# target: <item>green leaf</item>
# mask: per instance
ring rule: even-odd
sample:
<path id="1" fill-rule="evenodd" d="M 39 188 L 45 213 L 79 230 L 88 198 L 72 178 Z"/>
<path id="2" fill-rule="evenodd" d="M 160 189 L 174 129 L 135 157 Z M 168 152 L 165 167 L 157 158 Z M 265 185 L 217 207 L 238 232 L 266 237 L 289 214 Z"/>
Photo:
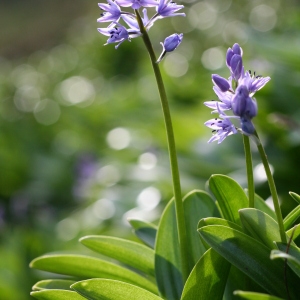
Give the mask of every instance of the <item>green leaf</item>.
<path id="1" fill-rule="evenodd" d="M 290 229 L 294 222 L 299 218 L 300 214 L 300 205 L 299 205 L 291 211 L 284 219 L 283 221 L 284 223 L 284 229 L 286 230 Z"/>
<path id="2" fill-rule="evenodd" d="M 88 299 L 93 300 L 126 300 L 124 299 L 133 300 L 164 300 L 148 291 L 133 285 L 126 283 L 118 281 L 105 279 L 91 279 L 89 280 L 81 281 L 76 283 L 72 285 L 72 289 L 73 289 Z"/>
<path id="3" fill-rule="evenodd" d="M 282 274 L 284 266 L 283 261 L 271 261 L 269 248 L 251 237 L 239 231 L 227 227 L 216 225 L 212 225 L 201 228 L 199 231 L 206 242 L 216 251 L 231 263 L 242 271 L 261 286 L 268 292 L 277 296 L 286 297 L 285 290 L 285 284 L 282 278 Z M 291 297 L 297 299 L 297 295 L 299 295 L 300 289 L 299 285 L 293 285 L 289 287 Z M 295 275 L 287 269 L 288 278 L 291 278 L 291 283 L 295 279 Z"/>
<path id="4" fill-rule="evenodd" d="M 297 194 L 293 192 L 289 192 L 290 196 L 299 204 L 300 204 L 300 196 Z"/>
<path id="5" fill-rule="evenodd" d="M 36 258 L 30 263 L 30 267 L 50 272 L 72 276 L 84 279 L 91 278 L 106 278 L 119 280 L 134 284 L 149 290 L 150 291 L 156 293 L 158 288 L 150 281 L 134 272 L 115 264 L 96 258 L 82 255 L 60 254 L 49 254 Z"/>
<path id="6" fill-rule="evenodd" d="M 271 295 L 259 293 L 243 291 L 235 291 L 234 294 L 235 295 L 237 299 L 255 300 L 284 300 L 284 299 L 276 297 Z"/>
<path id="7" fill-rule="evenodd" d="M 259 210 L 251 208 L 246 208 L 239 211 L 241 221 L 246 232 L 247 233 L 271 249 L 277 249 L 273 241 L 282 241 L 280 236 L 278 223 L 271 217 L 265 213 Z"/>
<path id="8" fill-rule="evenodd" d="M 50 279 L 48 280 L 43 280 L 36 283 L 32 288 L 35 292 L 36 291 L 47 289 L 56 289 L 65 290 L 69 290 L 71 289 L 70 286 L 77 281 L 72 280 L 58 279 Z"/>
<path id="9" fill-rule="evenodd" d="M 218 300 L 222 300 L 225 287 L 230 268 L 230 263 L 211 248 L 207 252 L 205 252 L 195 266 L 187 280 L 182 294 L 181 300 L 205 300 L 209 299 Z"/>
<path id="10" fill-rule="evenodd" d="M 183 286 L 181 274 L 181 269 L 178 237 L 174 201 L 171 200 L 163 213 L 159 225 L 157 236 L 155 252 L 155 266 L 156 278 L 160 293 L 164 298 L 171 299 L 180 299 Z M 212 199 L 206 192 L 200 191 L 193 191 L 186 196 L 183 200 L 183 204 L 185 212 L 185 217 L 187 229 L 188 249 L 190 249 L 189 261 L 190 271 L 206 250 L 199 237 L 197 231 L 197 223 L 202 217 L 212 216 L 216 208 Z"/>
<path id="11" fill-rule="evenodd" d="M 249 204 L 248 199 L 244 191 L 240 185 L 235 181 L 229 177 L 224 175 L 212 175 L 209 180 L 209 186 L 211 190 L 215 196 L 218 202 L 219 208 L 220 206 L 222 216 L 226 219 L 239 225 L 241 224 L 239 217 L 238 210 L 243 208 L 248 207 Z"/>
<path id="12" fill-rule="evenodd" d="M 179 250 L 179 245 L 176 222 L 174 201 L 172 199 L 166 207 L 161 217 L 157 233 L 155 253 L 155 265 L 156 279 L 159 291 L 163 298 L 172 299 L 179 299 L 183 288 L 181 273 L 180 257 Z"/>
<path id="13" fill-rule="evenodd" d="M 128 220 L 132 227 L 133 227 L 135 235 L 142 241 L 147 245 L 153 249 L 154 249 L 155 245 L 155 241 L 157 232 L 157 227 L 154 225 L 150 223 L 144 221 L 132 219 L 130 219 Z"/>
<path id="14" fill-rule="evenodd" d="M 107 236 L 86 236 L 79 240 L 82 244 L 91 249 L 106 256 L 110 257 L 150 275 L 154 275 L 154 251 L 150 248 L 141 244 L 123 239 Z"/>
<path id="15" fill-rule="evenodd" d="M 292 236 L 292 232 L 293 234 L 293 241 L 297 239 L 296 238 L 300 236 L 300 226 L 296 225 L 295 226 L 287 231 L 286 232 L 287 236 L 290 237 Z"/>
<path id="16" fill-rule="evenodd" d="M 39 291 L 31 292 L 30 295 L 39 300 L 85 300 L 87 299 L 81 296 L 77 293 L 73 291 L 59 290 L 41 290 L 43 291 Z"/>
<path id="17" fill-rule="evenodd" d="M 203 245 L 198 234 L 197 229 L 198 223 L 200 219 L 213 216 L 217 209 L 215 205 L 214 201 L 209 194 L 203 191 L 198 190 L 194 190 L 186 195 L 183 200 L 184 209 L 186 225 L 187 229 L 187 237 L 189 244 L 190 252 L 191 250 L 190 257 L 191 261 L 190 262 L 191 270 L 202 255 L 206 252 L 207 248 Z"/>
<path id="18" fill-rule="evenodd" d="M 277 246 L 279 250 L 273 250 L 271 253 L 271 259 L 281 258 L 283 259 L 287 259 L 288 264 L 295 273 L 296 274 L 300 277 L 300 252 L 299 248 L 292 245 L 289 245 L 289 249 L 287 254 L 286 251 L 287 247 L 287 244 L 281 243 L 276 243 Z"/>
<path id="19" fill-rule="evenodd" d="M 277 220 L 277 217 L 275 211 L 271 209 L 261 197 L 256 194 L 255 193 L 254 204 L 255 208 L 262 211 L 270 216 L 275 220 Z"/>
<path id="20" fill-rule="evenodd" d="M 204 218 L 199 221 L 198 225 L 198 229 L 200 229 L 202 227 L 210 225 L 219 225 L 232 228 L 233 229 L 240 231 L 244 232 L 243 231 L 242 227 L 238 225 L 237 224 L 227 220 L 220 218 L 210 217 L 208 218 Z"/>

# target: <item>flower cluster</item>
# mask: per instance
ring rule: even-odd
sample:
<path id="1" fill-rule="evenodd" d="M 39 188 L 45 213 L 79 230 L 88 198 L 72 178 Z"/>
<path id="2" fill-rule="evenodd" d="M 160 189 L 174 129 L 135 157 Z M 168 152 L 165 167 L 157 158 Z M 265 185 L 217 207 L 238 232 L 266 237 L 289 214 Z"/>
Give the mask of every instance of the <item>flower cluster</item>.
<path id="1" fill-rule="evenodd" d="M 240 130 L 243 134 L 250 135 L 256 131 L 251 119 L 257 115 L 257 105 L 256 101 L 253 97 L 256 91 L 260 90 L 270 79 L 270 77 L 257 76 L 249 71 L 245 71 L 242 60 L 243 49 L 238 44 L 234 44 L 233 47 L 228 49 L 226 56 L 226 62 L 231 74 L 228 80 L 216 74 L 211 75 L 214 85 L 213 89 L 220 101 L 210 101 L 203 103 L 209 108 L 213 109 L 212 113 L 219 113 L 219 118 L 212 119 L 206 122 L 205 125 L 213 130 L 214 134 L 208 142 L 218 141 L 219 144 L 228 136 L 236 133 Z M 238 119 L 240 124 L 240 128 L 236 128 L 230 119 L 233 118 Z M 230 112 L 231 111 L 232 115 L 227 115 L 226 112 Z"/>
<path id="2" fill-rule="evenodd" d="M 136 14 L 138 9 L 142 8 L 143 15 L 142 19 L 143 25 L 147 32 L 157 20 L 168 17 L 181 16 L 185 16 L 185 14 L 176 12 L 185 7 L 182 5 L 178 5 L 171 0 L 107 0 L 108 4 L 99 3 L 98 5 L 103 12 L 96 22 L 111 22 L 106 28 L 97 28 L 100 33 L 109 37 L 106 44 L 119 43 L 114 47 L 117 49 L 121 43 L 132 38 L 142 36 Z M 163 52 L 160 57 L 159 62 L 166 53 L 175 50 L 182 40 L 182 34 L 174 34 L 167 38 L 163 44 Z M 155 8 L 155 14 L 149 19 L 147 8 Z M 121 10 L 121 7 L 130 7 L 134 11 L 125 11 Z M 119 22 L 122 20 L 125 26 L 124 26 Z"/>

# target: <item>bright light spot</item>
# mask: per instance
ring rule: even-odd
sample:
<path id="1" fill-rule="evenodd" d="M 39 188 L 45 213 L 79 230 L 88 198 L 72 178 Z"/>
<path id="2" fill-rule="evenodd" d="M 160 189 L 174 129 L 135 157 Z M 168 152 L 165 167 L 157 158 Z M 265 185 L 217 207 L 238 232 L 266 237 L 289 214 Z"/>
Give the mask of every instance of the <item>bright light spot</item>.
<path id="1" fill-rule="evenodd" d="M 264 32 L 271 30 L 275 26 L 277 21 L 277 17 L 275 9 L 269 6 L 263 4 L 258 6 L 252 9 L 252 10 L 249 17 L 250 24 L 251 24 L 253 28 L 259 31 Z"/>
<path id="2" fill-rule="evenodd" d="M 212 8 L 210 4 L 202 2 L 201 2 L 192 6 L 190 10 L 189 9 L 188 19 L 190 23 L 193 27 L 196 27 L 201 30 L 205 30 L 211 27 L 215 24 L 217 18 L 217 14 Z"/>
<path id="3" fill-rule="evenodd" d="M 25 112 L 32 112 L 34 109 L 36 105 L 40 100 L 40 95 L 39 91 L 36 87 L 32 86 L 23 86 L 19 88 L 18 88 L 15 94 L 14 99 L 15 106 L 16 106 L 18 110 Z"/>
<path id="4" fill-rule="evenodd" d="M 232 45 L 237 42 L 241 45 L 242 45 L 247 42 L 248 37 L 247 30 L 247 25 L 241 22 L 237 21 L 233 21 L 226 24 L 223 31 L 223 38 L 226 43 L 230 45 Z"/>
<path id="5" fill-rule="evenodd" d="M 185 75 L 188 70 L 189 66 L 189 64 L 186 58 L 182 55 L 178 53 L 170 53 L 172 54 L 167 54 L 167 55 L 164 61 L 164 66 L 165 70 L 168 74 L 169 75 L 173 77 L 180 77 L 184 75 Z"/>
<path id="6" fill-rule="evenodd" d="M 253 171 L 254 177 L 257 182 L 263 182 L 267 181 L 267 178 L 264 167 L 262 163 L 259 164 L 255 166 Z M 271 173 L 273 174 L 274 169 L 273 168 L 270 164 Z"/>
<path id="7" fill-rule="evenodd" d="M 131 137 L 129 132 L 127 129 L 119 127 L 112 130 L 107 134 L 107 138 L 106 138 L 108 145 L 112 148 L 116 150 L 120 150 L 128 147 L 130 143 L 131 139 Z"/>
<path id="8" fill-rule="evenodd" d="M 222 67 L 224 63 L 224 56 L 223 53 L 225 52 L 218 48 L 210 48 L 203 52 L 201 59 L 202 63 L 205 68 L 210 70 L 214 70 L 218 69 Z"/>
<path id="9" fill-rule="evenodd" d="M 145 210 L 151 210 L 155 208 L 159 203 L 161 199 L 161 194 L 159 190 L 157 188 L 153 187 L 147 187 L 138 195 L 137 200 L 138 207 Z"/>
<path id="10" fill-rule="evenodd" d="M 274 203 L 272 198 L 270 195 L 270 197 L 266 199 L 265 203 L 274 211 L 275 211 Z"/>
<path id="11" fill-rule="evenodd" d="M 120 174 L 117 168 L 111 165 L 107 165 L 99 169 L 96 175 L 96 178 L 100 184 L 102 184 L 106 186 L 112 186 L 117 183 L 120 179 Z"/>
<path id="12" fill-rule="evenodd" d="M 110 200 L 104 199 L 100 199 L 96 201 L 93 206 L 93 213 L 98 219 L 102 220 L 106 220 L 111 218 L 114 216 L 116 209 L 114 203 Z"/>
<path id="13" fill-rule="evenodd" d="M 153 153 L 147 152 L 140 155 L 138 163 L 139 163 L 140 168 L 145 169 L 143 170 L 148 170 L 152 169 L 156 166 L 157 162 L 157 158 Z"/>
<path id="14" fill-rule="evenodd" d="M 95 95 L 95 91 L 94 87 L 90 81 L 83 77 L 78 76 L 74 76 L 63 81 L 60 85 L 60 92 L 62 96 L 64 101 L 63 104 L 68 105 L 72 105 L 84 103 L 84 104 L 89 105 L 93 102 Z"/>
<path id="15" fill-rule="evenodd" d="M 58 238 L 64 241 L 67 241 L 72 239 L 75 238 L 79 231 L 78 221 L 77 223 L 74 219 L 68 218 L 66 218 L 58 223 L 56 226 L 56 231 Z"/>
<path id="16" fill-rule="evenodd" d="M 58 121 L 61 112 L 60 109 L 59 105 L 55 102 L 51 100 L 47 99 L 41 101 L 35 106 L 34 111 L 34 116 L 37 121 L 38 122 L 44 125 L 49 125 L 53 124 Z"/>

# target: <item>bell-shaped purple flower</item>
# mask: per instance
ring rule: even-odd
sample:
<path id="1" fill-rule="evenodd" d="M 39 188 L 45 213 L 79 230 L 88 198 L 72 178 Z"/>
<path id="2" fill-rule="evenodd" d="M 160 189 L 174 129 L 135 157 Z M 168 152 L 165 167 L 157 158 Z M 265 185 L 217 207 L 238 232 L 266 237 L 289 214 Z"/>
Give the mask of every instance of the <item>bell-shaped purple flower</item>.
<path id="1" fill-rule="evenodd" d="M 254 71 L 254 75 L 252 75 L 251 76 L 250 71 L 246 71 L 243 78 L 241 79 L 240 80 L 239 84 L 244 85 L 246 85 L 249 91 L 250 96 L 252 97 L 255 93 L 256 92 L 266 85 L 266 83 L 270 81 L 272 79 L 269 77 L 256 76 Z"/>
<path id="2" fill-rule="evenodd" d="M 242 117 L 241 119 L 240 117 L 241 128 L 244 134 L 249 135 L 253 134 L 255 132 L 255 128 L 251 120 L 251 118 L 246 117 Z"/>
<path id="3" fill-rule="evenodd" d="M 229 90 L 230 89 L 230 85 L 228 81 L 224 78 L 216 74 L 213 74 L 212 76 L 212 80 L 215 85 L 216 86 L 223 92 L 225 92 Z"/>
<path id="4" fill-rule="evenodd" d="M 138 9 L 141 7 L 154 7 L 158 5 L 157 1 L 155 0 L 116 0 L 116 1 L 120 6 L 125 7 L 130 7 L 134 9 Z"/>
<path id="5" fill-rule="evenodd" d="M 167 37 L 164 41 L 164 43 L 161 43 L 163 50 L 161 54 L 156 62 L 159 63 L 163 58 L 167 52 L 171 52 L 175 50 L 179 45 L 181 42 L 183 38 L 183 34 L 182 33 L 180 34 L 175 33 Z"/>
<path id="6" fill-rule="evenodd" d="M 257 114 L 257 106 L 256 101 L 252 99 L 249 95 L 249 91 L 245 85 L 241 85 L 236 89 L 236 93 L 232 100 L 232 110 L 234 114 L 235 115 L 241 117 L 241 118 L 246 117 L 250 118 L 250 119 L 256 116 Z"/>
<path id="7" fill-rule="evenodd" d="M 185 7 L 182 5 L 177 5 L 174 1 L 170 0 L 159 0 L 159 3 L 156 9 L 157 10 L 158 18 L 163 17 L 183 16 L 185 16 L 185 13 L 174 13 L 177 11 Z"/>
<path id="8" fill-rule="evenodd" d="M 97 22 L 118 22 L 118 21 L 120 18 L 121 14 L 121 10 L 119 6 L 114 2 L 110 0 L 107 0 L 108 4 L 98 3 L 98 5 L 101 9 L 105 11 L 105 12 L 102 13 L 100 18 L 97 19 Z"/>

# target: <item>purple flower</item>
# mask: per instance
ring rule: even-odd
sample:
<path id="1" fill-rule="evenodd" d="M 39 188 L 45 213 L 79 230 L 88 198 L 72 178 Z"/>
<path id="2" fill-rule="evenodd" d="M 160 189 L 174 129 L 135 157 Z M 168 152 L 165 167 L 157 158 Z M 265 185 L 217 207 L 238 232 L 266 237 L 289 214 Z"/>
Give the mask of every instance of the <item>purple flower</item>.
<path id="1" fill-rule="evenodd" d="M 105 45 L 112 43 L 117 43 L 119 44 L 115 46 L 116 50 L 123 41 L 128 40 L 130 41 L 129 33 L 125 27 L 118 23 L 114 23 L 116 24 L 119 25 L 114 27 L 110 26 L 107 28 L 98 28 L 98 31 L 103 34 L 110 37 Z"/>
<path id="2" fill-rule="evenodd" d="M 229 90 L 230 89 L 230 85 L 228 81 L 224 78 L 216 74 L 213 74 L 212 76 L 212 80 L 215 85 L 216 86 L 222 91 L 220 92 L 225 92 Z"/>
<path id="3" fill-rule="evenodd" d="M 243 78 L 240 79 L 239 85 L 244 85 L 248 88 L 250 96 L 252 96 L 256 93 L 255 92 L 259 90 L 266 85 L 266 83 L 270 81 L 272 79 L 269 77 L 256 76 L 255 73 L 255 71 L 253 75 L 252 76 L 250 72 L 246 71 Z"/>
<path id="4" fill-rule="evenodd" d="M 97 22 L 118 22 L 119 18 L 120 20 L 121 12 L 120 7 L 114 2 L 110 0 L 107 0 L 109 4 L 106 4 L 98 3 L 98 5 L 101 9 L 105 11 L 105 12 L 102 13 L 100 18 L 97 19 Z"/>
<path id="5" fill-rule="evenodd" d="M 257 114 L 257 105 L 255 101 L 249 96 L 249 92 L 246 86 L 244 85 L 240 85 L 236 90 L 235 96 L 233 97 L 232 102 L 232 110 L 235 116 L 244 117 L 252 118 L 256 116 Z"/>
<path id="6" fill-rule="evenodd" d="M 177 11 L 185 7 L 182 5 L 178 5 L 174 2 L 171 0 L 159 0 L 159 3 L 156 9 L 159 16 L 156 18 L 166 17 L 181 16 L 185 16 L 185 13 L 174 13 Z"/>
<path id="7" fill-rule="evenodd" d="M 158 5 L 157 1 L 155 0 L 116 0 L 116 1 L 120 6 L 125 7 L 130 7 L 134 9 L 138 9 L 141 7 L 154 7 Z"/>
<path id="8" fill-rule="evenodd" d="M 253 134 L 255 132 L 255 128 L 251 120 L 251 118 L 246 117 L 242 117 L 241 119 L 240 117 L 241 127 L 241 128 L 244 134 L 249 135 Z"/>
<path id="9" fill-rule="evenodd" d="M 210 143 L 217 140 L 219 145 L 227 136 L 238 133 L 235 127 L 229 119 L 230 118 L 220 119 L 216 118 L 208 121 L 204 123 L 205 125 L 213 130 L 214 135 L 209 139 L 208 143 Z"/>
<path id="10" fill-rule="evenodd" d="M 179 45 L 181 42 L 183 38 L 183 34 L 182 33 L 180 34 L 175 33 L 167 37 L 164 41 L 164 43 L 161 43 L 163 50 L 160 56 L 156 62 L 159 63 L 163 58 L 167 52 L 171 52 L 175 50 Z"/>

